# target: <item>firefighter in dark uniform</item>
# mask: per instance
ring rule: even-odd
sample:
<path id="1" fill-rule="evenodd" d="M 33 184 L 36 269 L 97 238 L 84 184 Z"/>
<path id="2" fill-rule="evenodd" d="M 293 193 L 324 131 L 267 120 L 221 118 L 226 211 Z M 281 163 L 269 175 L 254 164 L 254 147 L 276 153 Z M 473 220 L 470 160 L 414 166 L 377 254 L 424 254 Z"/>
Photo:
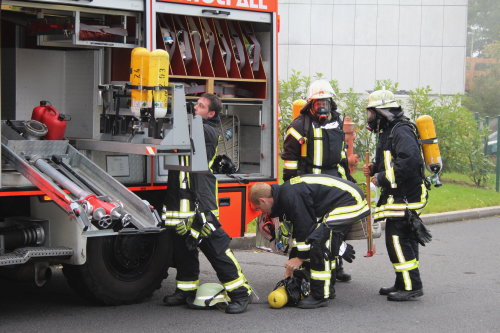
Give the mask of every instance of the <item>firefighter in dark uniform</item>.
<path id="1" fill-rule="evenodd" d="M 164 303 L 171 306 L 185 304 L 188 297 L 194 297 L 199 284 L 199 270 L 198 248 L 203 252 L 215 270 L 231 301 L 226 309 L 226 313 L 240 313 L 245 311 L 250 299 L 251 289 L 236 258 L 229 248 L 230 238 L 220 226 L 218 219 L 217 182 L 216 178 L 210 171 L 206 173 L 193 173 L 171 170 L 168 175 L 167 192 L 162 214 L 162 219 L 167 227 L 175 227 L 176 231 L 174 238 L 174 264 L 177 269 L 176 284 L 176 289 L 174 293 L 164 298 Z M 203 94 L 198 100 L 194 108 L 196 116 L 203 117 L 203 123 L 207 157 L 210 168 L 216 155 L 219 136 L 218 126 L 219 119 L 218 115 L 222 107 L 219 98 L 211 94 Z M 180 161 L 181 165 L 186 165 L 190 162 L 186 156 L 181 156 Z"/>
<path id="2" fill-rule="evenodd" d="M 330 292 L 334 290 L 335 279 L 331 279 L 332 275 L 332 259 L 339 255 L 349 261 L 354 259 L 354 253 L 353 247 L 343 241 L 353 224 L 368 216 L 370 212 L 369 207 L 362 191 L 353 183 L 335 176 L 310 174 L 295 177 L 280 185 L 275 184 L 257 183 L 250 189 L 250 199 L 255 209 L 260 210 L 271 217 L 280 217 L 280 226 L 277 237 L 285 244 L 290 232 L 292 239 L 292 248 L 289 259 L 285 265 L 285 278 L 293 275 L 294 270 L 300 268 L 306 260 L 310 258 L 310 284 L 311 294 L 297 303 L 298 307 L 307 309 L 328 306 Z"/>
<path id="3" fill-rule="evenodd" d="M 375 162 L 365 165 L 363 169 L 365 176 L 371 176 L 372 183 L 381 188 L 381 194 L 374 215 L 375 220 L 386 220 L 385 236 L 387 250 L 396 275 L 394 286 L 380 289 L 379 293 L 387 296 L 388 300 L 395 301 L 405 301 L 423 295 L 421 278 L 419 272 L 419 266 L 418 243 L 411 233 L 408 222 L 408 209 L 419 215 L 427 202 L 427 188 L 424 180 L 422 155 L 415 128 L 405 116 L 401 106 L 396 102 L 393 93 L 384 89 L 373 92 L 369 96 L 367 108 L 368 116 L 368 128 L 379 135 L 376 149 Z"/>
<path id="4" fill-rule="evenodd" d="M 337 106 L 333 98 L 334 94 L 333 89 L 328 81 L 321 79 L 313 82 L 308 89 L 307 98 L 308 102 L 302 109 L 299 116 L 291 123 L 286 131 L 282 154 L 283 164 L 283 181 L 302 174 L 327 174 L 355 182 L 349 172 L 345 140 L 345 135 L 343 131 L 343 122 L 337 110 Z M 337 262 L 332 264 L 336 266 L 335 277 L 338 281 L 346 282 L 351 280 L 351 276 L 344 272 L 342 259 L 338 258 Z"/>

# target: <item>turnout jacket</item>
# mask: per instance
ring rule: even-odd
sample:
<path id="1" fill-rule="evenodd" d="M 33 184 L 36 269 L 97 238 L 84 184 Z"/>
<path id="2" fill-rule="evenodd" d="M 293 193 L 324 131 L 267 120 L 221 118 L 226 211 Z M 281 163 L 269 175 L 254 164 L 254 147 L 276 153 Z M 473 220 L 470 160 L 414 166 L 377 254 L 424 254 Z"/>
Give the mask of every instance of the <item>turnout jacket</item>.
<path id="1" fill-rule="evenodd" d="M 168 177 L 165 204 L 163 207 L 162 218 L 165 222 L 166 226 L 172 226 L 177 224 L 184 219 L 194 215 L 194 199 L 198 199 L 200 211 L 211 210 L 218 218 L 217 184 L 217 180 L 211 171 L 211 167 L 217 153 L 217 149 L 219 138 L 219 132 L 217 126 L 219 118 L 218 117 L 207 120 L 204 118 L 203 123 L 206 151 L 209 171 L 205 173 L 192 173 L 176 170 L 169 170 Z M 190 161 L 187 156 L 180 156 L 180 165 L 188 165 Z"/>
<path id="2" fill-rule="evenodd" d="M 372 175 L 375 175 L 378 183 L 381 188 L 381 196 L 377 205 L 374 216 L 376 220 L 388 217 L 403 217 L 406 208 L 413 209 L 419 213 L 425 206 L 427 202 L 427 189 L 424 184 L 423 179 L 423 161 L 420 146 L 414 126 L 410 123 L 408 118 L 404 117 L 400 117 L 391 122 L 386 129 L 379 133 L 374 165 L 372 169 Z"/>
<path id="3" fill-rule="evenodd" d="M 335 113 L 331 113 L 331 119 L 320 125 L 312 114 L 306 104 L 299 116 L 289 125 L 286 132 L 281 157 L 284 163 L 283 172 L 283 180 L 285 181 L 300 174 L 327 174 L 340 177 L 346 179 L 353 180 L 349 173 L 347 156 L 341 119 Z"/>
<path id="4" fill-rule="evenodd" d="M 335 229 L 335 225 L 342 225 L 351 224 L 369 214 L 369 208 L 364 195 L 360 188 L 352 182 L 334 176 L 309 174 L 292 178 L 281 185 L 275 184 L 271 186 L 274 201 L 270 216 L 279 217 L 281 221 L 290 223 L 292 227 L 293 246 L 297 246 L 299 258 L 305 259 L 309 258 L 309 245 L 305 242 L 311 232 L 315 230 L 319 223 L 324 223 L 329 227 Z"/>

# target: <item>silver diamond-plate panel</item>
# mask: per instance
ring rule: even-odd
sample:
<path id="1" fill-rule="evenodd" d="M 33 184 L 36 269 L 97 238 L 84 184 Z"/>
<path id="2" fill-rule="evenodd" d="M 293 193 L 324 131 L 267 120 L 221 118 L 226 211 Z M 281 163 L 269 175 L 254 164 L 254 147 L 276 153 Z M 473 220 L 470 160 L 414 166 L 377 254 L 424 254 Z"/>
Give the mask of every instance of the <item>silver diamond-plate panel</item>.
<path id="1" fill-rule="evenodd" d="M 15 152 L 18 154 L 22 153 L 26 155 L 38 155 L 44 157 L 50 157 L 53 155 L 59 155 L 66 154 L 68 145 L 68 141 L 64 140 L 9 140 L 7 146 L 11 148 Z"/>
<path id="2" fill-rule="evenodd" d="M 0 266 L 12 265 L 23 264 L 27 262 L 32 258 L 41 257 L 48 257 L 73 256 L 73 250 L 69 248 L 63 247 L 28 247 L 24 248 L 21 248 L 9 253 L 0 256 Z"/>

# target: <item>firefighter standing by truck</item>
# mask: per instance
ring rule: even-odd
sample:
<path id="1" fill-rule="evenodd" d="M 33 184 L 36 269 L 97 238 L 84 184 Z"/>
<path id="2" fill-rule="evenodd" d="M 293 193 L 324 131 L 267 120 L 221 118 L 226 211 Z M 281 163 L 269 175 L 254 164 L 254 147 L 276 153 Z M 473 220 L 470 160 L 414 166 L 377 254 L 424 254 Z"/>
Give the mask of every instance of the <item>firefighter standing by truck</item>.
<path id="1" fill-rule="evenodd" d="M 402 108 L 396 101 L 392 92 L 382 89 L 369 94 L 367 109 L 368 115 L 368 129 L 378 134 L 378 141 L 376 149 L 375 162 L 366 164 L 363 168 L 365 176 L 372 176 L 371 182 L 381 188 L 381 195 L 374 213 L 374 220 L 381 220 L 386 219 L 386 226 L 385 233 L 387 250 L 396 274 L 394 286 L 380 289 L 379 293 L 386 296 L 389 301 L 406 301 L 423 295 L 422 284 L 419 271 L 419 263 L 418 242 L 425 243 L 421 240 L 430 237 L 418 216 L 427 203 L 428 192 L 425 182 L 422 156 L 415 127 L 404 114 Z"/>
<path id="2" fill-rule="evenodd" d="M 240 313 L 245 311 L 250 300 L 251 289 L 241 270 L 240 266 L 233 253 L 229 248 L 230 238 L 220 226 L 218 221 L 217 186 L 217 179 L 210 171 L 206 173 L 189 173 L 182 171 L 169 171 L 165 204 L 163 208 L 162 217 L 166 227 L 175 227 L 176 231 L 174 238 L 174 263 L 177 269 L 176 284 L 176 289 L 174 293 L 164 298 L 164 304 L 171 306 L 181 305 L 187 303 L 188 298 L 194 298 L 199 284 L 199 271 L 198 248 L 203 252 L 215 270 L 220 281 L 231 300 L 225 311 L 229 313 Z M 212 94 L 203 94 L 198 100 L 194 108 L 196 116 L 201 116 L 203 121 L 207 158 L 210 168 L 216 155 L 219 133 L 217 127 L 219 120 L 218 114 L 222 108 L 220 99 Z M 182 166 L 190 162 L 186 157 L 180 157 Z"/>
<path id="3" fill-rule="evenodd" d="M 290 234 L 292 238 L 292 249 L 290 253 L 290 258 L 285 265 L 285 277 L 291 277 L 295 269 L 299 269 L 306 260 L 310 258 L 310 284 L 311 294 L 297 303 L 297 307 L 308 309 L 328 306 L 329 298 L 333 298 L 335 292 L 334 287 L 335 279 L 331 279 L 332 275 L 334 258 L 340 255 L 348 261 L 352 261 L 355 253 L 351 245 L 344 243 L 344 238 L 351 228 L 352 224 L 367 216 L 370 212 L 369 207 L 362 191 L 352 182 L 334 176 L 309 174 L 295 177 L 280 185 L 275 184 L 257 183 L 250 189 L 250 200 L 256 210 L 280 219 L 280 227 L 276 235 L 285 247 Z"/>
<path id="4" fill-rule="evenodd" d="M 328 81 L 321 79 L 312 82 L 308 89 L 307 96 L 307 103 L 302 109 L 299 116 L 288 126 L 286 133 L 281 156 L 283 160 L 283 181 L 302 174 L 327 174 L 355 182 L 349 172 L 343 125 L 343 121 L 337 110 L 337 106 L 334 100 L 334 90 Z M 335 277 L 338 281 L 346 282 L 351 280 L 351 275 L 344 272 L 342 259 L 338 258 L 336 264 Z"/>

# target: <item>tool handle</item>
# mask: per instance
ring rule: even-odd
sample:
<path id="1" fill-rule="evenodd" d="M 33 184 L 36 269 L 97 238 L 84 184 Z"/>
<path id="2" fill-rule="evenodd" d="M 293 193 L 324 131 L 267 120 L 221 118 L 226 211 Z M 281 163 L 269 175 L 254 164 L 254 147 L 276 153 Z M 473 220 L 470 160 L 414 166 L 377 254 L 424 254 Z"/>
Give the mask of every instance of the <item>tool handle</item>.
<path id="1" fill-rule="evenodd" d="M 371 213 L 367 217 L 367 243 L 368 251 L 367 256 L 372 256 L 368 254 L 375 252 L 373 250 L 373 237 L 372 228 L 371 217 Z M 371 186 L 370 175 L 367 175 L 366 178 L 366 194 L 365 192 L 366 199 L 371 209 Z M 365 165 L 369 165 L 370 161 L 370 154 L 369 152 L 365 152 Z"/>

